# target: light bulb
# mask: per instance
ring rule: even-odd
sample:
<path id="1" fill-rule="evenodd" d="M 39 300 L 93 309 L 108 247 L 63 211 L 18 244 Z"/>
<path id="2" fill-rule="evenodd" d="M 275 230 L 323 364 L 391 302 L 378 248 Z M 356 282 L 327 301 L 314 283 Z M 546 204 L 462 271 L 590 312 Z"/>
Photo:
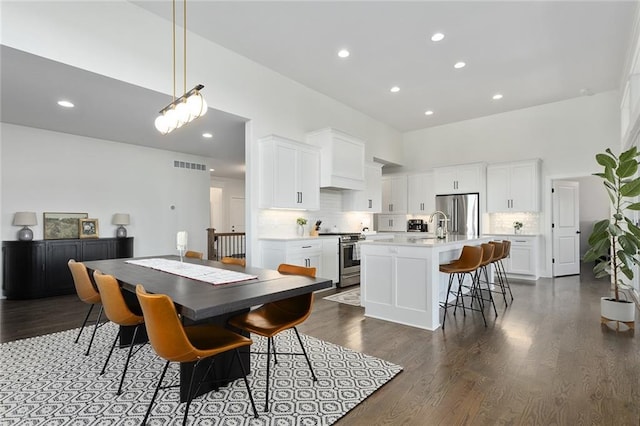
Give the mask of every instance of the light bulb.
<path id="1" fill-rule="evenodd" d="M 191 114 L 186 102 L 181 102 L 175 107 L 175 111 L 179 121 L 182 123 L 185 123 L 191 121 Z"/>
<path id="2" fill-rule="evenodd" d="M 170 131 L 178 127 L 179 120 L 177 116 L 176 111 L 172 108 L 165 112 L 165 118 Z"/>
<path id="3" fill-rule="evenodd" d="M 161 114 L 155 119 L 155 123 L 154 123 L 157 130 L 164 135 L 168 134 L 170 130 L 170 129 L 165 116 Z"/>
<path id="4" fill-rule="evenodd" d="M 206 113 L 207 105 L 204 99 L 200 93 L 196 92 L 190 96 L 187 100 L 186 104 L 192 116 L 196 118 Z"/>

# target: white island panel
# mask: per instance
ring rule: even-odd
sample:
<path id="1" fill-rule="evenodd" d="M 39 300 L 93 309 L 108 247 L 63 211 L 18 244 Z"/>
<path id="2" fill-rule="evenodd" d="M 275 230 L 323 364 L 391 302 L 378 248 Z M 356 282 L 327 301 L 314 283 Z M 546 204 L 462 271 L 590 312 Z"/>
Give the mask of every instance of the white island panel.
<path id="1" fill-rule="evenodd" d="M 361 285 L 362 303 L 365 309 L 365 316 L 377 318 L 435 331 L 440 325 L 439 314 L 439 302 L 445 298 L 448 279 L 448 275 L 439 272 L 439 265 L 458 258 L 464 245 L 477 245 L 490 241 L 490 238 L 472 238 L 460 236 L 451 236 L 443 240 L 428 237 L 397 236 L 391 241 L 372 241 L 361 244 Z"/>

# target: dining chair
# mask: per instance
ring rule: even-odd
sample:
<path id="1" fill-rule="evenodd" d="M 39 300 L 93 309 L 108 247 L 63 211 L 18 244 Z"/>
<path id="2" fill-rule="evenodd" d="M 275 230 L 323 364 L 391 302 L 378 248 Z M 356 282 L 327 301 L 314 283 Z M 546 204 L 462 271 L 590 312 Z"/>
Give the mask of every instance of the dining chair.
<path id="1" fill-rule="evenodd" d="M 243 266 L 241 267 L 246 267 L 246 259 L 244 258 L 224 257 L 220 259 L 220 262 L 224 264 L 233 264 Z"/>
<path id="2" fill-rule="evenodd" d="M 203 253 L 201 252 L 189 250 L 190 251 L 186 251 L 185 256 L 185 257 L 190 258 L 198 259 L 202 260 L 203 258 Z"/>
<path id="3" fill-rule="evenodd" d="M 119 329 L 100 374 L 104 374 L 116 345 L 122 333 L 122 327 L 134 327 L 133 335 L 125 362 L 119 386 L 116 394 L 120 395 L 138 333 L 144 325 L 144 317 L 131 311 L 127 305 L 117 280 L 112 275 L 105 275 L 98 271 L 94 271 L 93 277 L 101 296 L 105 314 L 110 321 L 120 326 Z"/>
<path id="4" fill-rule="evenodd" d="M 195 363 L 189 381 L 189 387 L 182 425 L 186 425 L 189 408 L 194 395 L 198 394 L 199 389 L 215 363 L 215 356 L 229 351 L 233 351 L 242 371 L 242 375 L 254 413 L 255 418 L 259 418 L 246 375 L 246 370 L 240 357 L 238 349 L 252 345 L 252 340 L 221 327 L 213 324 L 203 324 L 187 326 L 183 326 L 179 318 L 174 304 L 169 296 L 162 294 L 148 294 L 139 283 L 136 287 L 136 294 L 141 306 L 150 343 L 157 355 L 166 360 L 164 367 L 144 418 L 142 424 L 146 424 L 154 402 L 160 389 L 164 389 L 175 386 L 162 386 L 162 382 L 165 376 L 170 362 L 189 363 Z M 194 391 L 194 380 L 199 366 L 206 361 L 210 363 Z M 226 379 L 218 381 L 229 381 Z"/>
<path id="5" fill-rule="evenodd" d="M 86 266 L 81 262 L 77 262 L 73 259 L 69 259 L 68 263 L 73 279 L 76 292 L 81 301 L 90 305 L 89 309 L 77 336 L 74 343 L 78 343 L 79 339 L 93 309 L 95 305 L 101 305 L 95 323 L 91 338 L 89 342 L 85 356 L 88 356 L 97 330 L 99 326 L 103 310 L 100 293 L 95 289 L 92 283 Z"/>
<path id="6" fill-rule="evenodd" d="M 267 338 L 267 361 L 265 406 L 264 411 L 268 411 L 270 371 L 271 354 L 274 354 L 274 363 L 277 364 L 276 355 L 304 355 L 314 382 L 317 381 L 312 365 L 306 351 L 302 340 L 296 326 L 302 323 L 310 316 L 314 297 L 313 292 L 312 292 L 265 304 L 258 308 L 247 313 L 232 317 L 228 320 L 228 324 L 237 329 L 252 333 Z M 276 351 L 274 336 L 288 329 L 294 330 L 302 350 L 300 353 L 280 353 Z M 278 271 L 283 274 L 301 275 L 315 278 L 316 272 L 316 267 L 305 267 L 287 264 L 279 264 Z"/>
<path id="7" fill-rule="evenodd" d="M 482 262 L 482 256 L 483 250 L 482 246 L 468 246 L 464 245 L 460 257 L 451 263 L 439 265 L 439 271 L 443 273 L 449 274 L 448 284 L 445 301 L 439 305 L 444 309 L 442 328 L 444 332 L 448 308 L 453 307 L 453 311 L 454 317 L 460 301 L 465 317 L 467 309 L 481 312 L 485 327 L 487 326 L 486 319 L 484 315 L 483 305 L 478 294 L 477 283 L 479 276 L 478 270 Z M 452 292 L 451 289 L 455 278 L 457 278 L 458 287 L 456 291 Z M 471 304 L 467 307 L 464 302 L 464 296 L 471 297 Z M 471 278 L 471 283 L 468 287 L 463 283 L 467 275 Z M 456 294 L 455 304 L 448 301 L 450 294 Z M 469 293 L 466 295 L 462 293 L 462 288 L 469 288 Z M 479 304 L 478 308 L 472 307 L 475 300 Z"/>

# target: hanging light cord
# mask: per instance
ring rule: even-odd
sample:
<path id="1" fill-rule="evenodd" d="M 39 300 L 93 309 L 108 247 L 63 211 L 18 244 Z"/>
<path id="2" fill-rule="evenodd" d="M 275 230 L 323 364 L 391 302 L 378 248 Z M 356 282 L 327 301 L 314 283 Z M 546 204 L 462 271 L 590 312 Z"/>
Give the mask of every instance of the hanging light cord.
<path id="1" fill-rule="evenodd" d="M 172 50 L 173 72 L 173 96 L 172 101 L 176 102 L 175 101 L 176 97 L 176 13 L 175 0 L 173 0 L 172 5 L 173 20 L 172 35 Z"/>
<path id="2" fill-rule="evenodd" d="M 183 50 L 184 70 L 183 89 L 183 93 L 187 92 L 186 84 L 187 68 L 187 10 L 187 0 L 183 0 L 183 17 L 184 23 L 183 27 L 184 31 L 183 40 L 184 45 Z"/>

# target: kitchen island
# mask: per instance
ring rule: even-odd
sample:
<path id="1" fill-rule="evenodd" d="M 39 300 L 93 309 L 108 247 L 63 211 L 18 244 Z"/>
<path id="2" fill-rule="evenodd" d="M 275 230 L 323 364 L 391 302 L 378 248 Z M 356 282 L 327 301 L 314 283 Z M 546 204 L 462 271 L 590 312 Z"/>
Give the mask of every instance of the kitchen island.
<path id="1" fill-rule="evenodd" d="M 365 309 L 365 316 L 386 320 L 429 330 L 440 328 L 439 301 L 445 299 L 449 274 L 439 273 L 439 265 L 458 258 L 464 245 L 478 245 L 491 241 L 491 237 L 471 237 L 450 235 L 444 239 L 438 239 L 429 235 L 395 235 L 393 240 L 377 241 L 367 241 L 360 243 L 361 267 L 361 302 Z"/>

